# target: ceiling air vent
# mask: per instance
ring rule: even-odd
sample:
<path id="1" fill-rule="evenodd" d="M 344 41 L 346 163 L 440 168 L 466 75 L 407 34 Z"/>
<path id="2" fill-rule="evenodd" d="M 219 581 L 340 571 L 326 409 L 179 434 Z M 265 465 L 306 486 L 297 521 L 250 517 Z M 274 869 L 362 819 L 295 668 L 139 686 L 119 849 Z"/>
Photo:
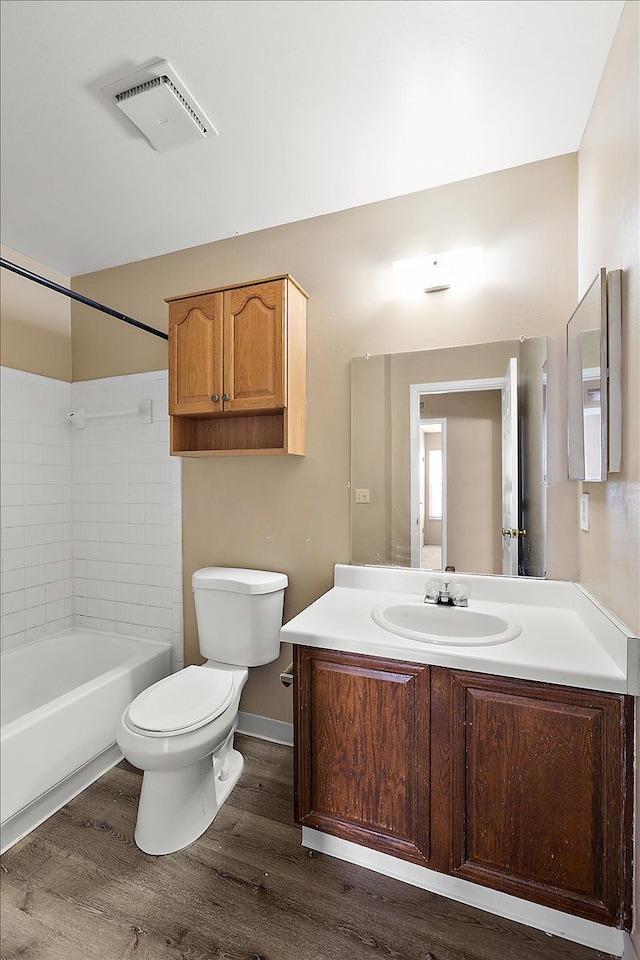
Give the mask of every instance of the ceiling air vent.
<path id="1" fill-rule="evenodd" d="M 218 133 L 204 112 L 166 60 L 160 60 L 103 88 L 103 91 L 142 133 L 155 149 L 162 152 L 200 141 Z"/>

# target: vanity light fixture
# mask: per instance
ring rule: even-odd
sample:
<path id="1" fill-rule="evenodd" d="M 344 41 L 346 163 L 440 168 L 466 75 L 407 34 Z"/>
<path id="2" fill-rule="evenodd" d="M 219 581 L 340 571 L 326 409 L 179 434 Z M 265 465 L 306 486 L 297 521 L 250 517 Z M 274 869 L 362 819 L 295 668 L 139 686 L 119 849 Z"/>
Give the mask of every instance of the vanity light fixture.
<path id="1" fill-rule="evenodd" d="M 430 254 L 393 262 L 393 281 L 396 294 L 407 299 L 419 299 L 425 294 L 446 290 L 452 287 L 461 288 L 479 281 L 481 277 L 482 247 L 478 246 L 459 250 Z"/>

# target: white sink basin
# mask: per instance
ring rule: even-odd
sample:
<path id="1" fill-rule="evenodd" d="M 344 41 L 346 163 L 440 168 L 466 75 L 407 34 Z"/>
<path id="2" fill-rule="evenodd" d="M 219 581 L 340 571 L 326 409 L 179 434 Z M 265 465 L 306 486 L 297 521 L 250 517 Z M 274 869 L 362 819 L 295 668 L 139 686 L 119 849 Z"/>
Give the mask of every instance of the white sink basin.
<path id="1" fill-rule="evenodd" d="M 423 603 L 408 602 L 380 606 L 372 610 L 371 616 L 375 623 L 391 633 L 407 638 L 430 643 L 472 646 L 504 643 L 516 638 L 522 631 L 521 625 L 504 617 L 460 607 L 437 606 Z"/>

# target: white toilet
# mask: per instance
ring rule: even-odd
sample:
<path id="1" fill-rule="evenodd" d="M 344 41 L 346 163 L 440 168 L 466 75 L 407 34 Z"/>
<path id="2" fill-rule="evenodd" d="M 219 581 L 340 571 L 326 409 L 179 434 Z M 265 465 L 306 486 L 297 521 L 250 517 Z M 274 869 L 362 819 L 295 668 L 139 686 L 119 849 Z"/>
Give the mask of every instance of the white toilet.
<path id="1" fill-rule="evenodd" d="M 117 731 L 117 743 L 126 759 L 144 772 L 135 833 L 136 845 L 149 854 L 169 854 L 190 845 L 207 829 L 240 777 L 244 759 L 233 746 L 240 696 L 248 675 L 248 668 L 274 661 L 279 655 L 279 633 L 282 622 L 284 591 L 289 581 L 285 574 L 236 568 L 208 567 L 196 571 L 192 577 L 200 651 L 207 661 L 203 666 L 190 666 L 155 683 L 138 695 L 123 713 Z"/>

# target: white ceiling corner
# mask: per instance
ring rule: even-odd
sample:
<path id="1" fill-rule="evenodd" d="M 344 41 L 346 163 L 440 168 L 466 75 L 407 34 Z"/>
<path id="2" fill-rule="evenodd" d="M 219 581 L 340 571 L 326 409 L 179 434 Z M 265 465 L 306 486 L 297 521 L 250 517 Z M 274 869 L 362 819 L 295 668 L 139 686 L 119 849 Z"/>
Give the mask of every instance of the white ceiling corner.
<path id="1" fill-rule="evenodd" d="M 2 242 L 70 276 L 400 195 L 577 150 L 623 6 L 623 0 L 221 0 L 90 0 L 1 0 Z M 187 147 L 158 154 L 101 92 L 103 86 L 160 57 L 169 61 L 216 126 L 220 135 Z"/>

